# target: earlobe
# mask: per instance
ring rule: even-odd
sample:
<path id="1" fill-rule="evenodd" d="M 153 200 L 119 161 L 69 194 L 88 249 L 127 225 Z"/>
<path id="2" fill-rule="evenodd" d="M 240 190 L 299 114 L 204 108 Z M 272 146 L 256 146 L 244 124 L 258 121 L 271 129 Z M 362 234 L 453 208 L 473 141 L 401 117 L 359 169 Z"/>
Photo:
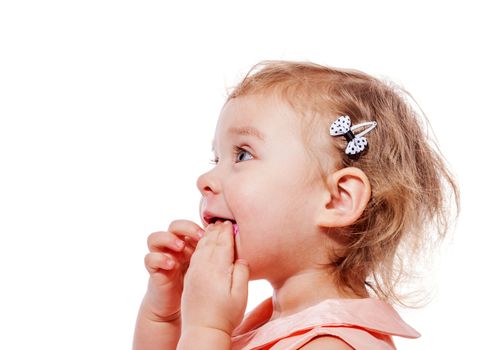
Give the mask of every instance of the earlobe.
<path id="1" fill-rule="evenodd" d="M 371 189 L 369 180 L 363 171 L 355 167 L 348 167 L 339 170 L 329 176 L 327 181 L 328 187 L 328 191 L 323 198 L 325 200 L 321 205 L 318 221 L 318 225 L 325 227 L 341 227 L 351 225 L 361 216 L 367 205 L 371 195 Z"/>

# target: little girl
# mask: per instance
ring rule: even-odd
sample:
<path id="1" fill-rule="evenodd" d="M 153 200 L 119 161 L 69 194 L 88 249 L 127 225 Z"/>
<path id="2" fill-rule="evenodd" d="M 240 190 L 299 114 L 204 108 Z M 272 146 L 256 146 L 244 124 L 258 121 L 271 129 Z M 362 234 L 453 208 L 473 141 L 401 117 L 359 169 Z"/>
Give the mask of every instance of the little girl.
<path id="1" fill-rule="evenodd" d="M 215 166 L 196 180 L 202 196 L 200 208 L 203 227 L 184 219 L 172 222 L 167 231 L 152 233 L 148 239 L 149 252 L 144 261 L 150 275 L 147 292 L 141 304 L 134 334 L 133 349 L 358 349 L 367 350 L 395 349 L 392 335 L 416 339 L 420 334 L 403 321 L 392 305 L 404 304 L 400 294 L 394 287 L 403 273 L 403 262 L 412 261 L 433 238 L 430 225 L 434 224 L 435 240 L 443 238 L 447 231 L 450 215 L 446 209 L 446 195 L 452 190 L 459 211 L 458 187 L 442 158 L 430 145 L 421 127 L 420 119 L 399 90 L 359 71 L 338 69 L 302 62 L 264 61 L 255 66 L 232 92 L 224 105 L 217 124 L 213 145 Z M 249 280 L 266 279 L 274 289 L 273 295 L 245 315 Z"/>

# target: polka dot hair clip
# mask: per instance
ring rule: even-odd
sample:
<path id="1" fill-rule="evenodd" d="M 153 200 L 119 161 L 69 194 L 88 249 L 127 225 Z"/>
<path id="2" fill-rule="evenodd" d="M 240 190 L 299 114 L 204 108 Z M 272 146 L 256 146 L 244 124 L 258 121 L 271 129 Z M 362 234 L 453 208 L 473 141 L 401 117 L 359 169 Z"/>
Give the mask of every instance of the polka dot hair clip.
<path id="1" fill-rule="evenodd" d="M 351 118 L 347 115 L 338 117 L 331 125 L 330 130 L 330 136 L 343 136 L 347 139 L 348 143 L 346 148 L 345 153 L 350 156 L 357 156 L 366 149 L 368 144 L 367 139 L 362 135 L 364 135 L 372 130 L 377 126 L 377 122 L 373 121 L 369 122 L 366 122 L 352 126 L 351 125 Z M 352 131 L 356 129 L 370 124 L 369 128 L 355 135 Z"/>

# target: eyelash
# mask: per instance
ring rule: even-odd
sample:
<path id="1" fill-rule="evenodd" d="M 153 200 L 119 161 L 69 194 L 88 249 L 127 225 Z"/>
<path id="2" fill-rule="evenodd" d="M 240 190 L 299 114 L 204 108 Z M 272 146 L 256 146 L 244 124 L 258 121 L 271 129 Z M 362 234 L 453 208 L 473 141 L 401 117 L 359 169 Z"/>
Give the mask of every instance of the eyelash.
<path id="1" fill-rule="evenodd" d="M 250 155 L 252 154 L 248 151 L 242 148 L 237 146 L 233 146 L 233 157 L 235 158 L 241 151 L 249 153 Z M 219 159 L 217 158 L 213 159 L 210 159 L 210 164 L 216 165 L 218 163 Z"/>

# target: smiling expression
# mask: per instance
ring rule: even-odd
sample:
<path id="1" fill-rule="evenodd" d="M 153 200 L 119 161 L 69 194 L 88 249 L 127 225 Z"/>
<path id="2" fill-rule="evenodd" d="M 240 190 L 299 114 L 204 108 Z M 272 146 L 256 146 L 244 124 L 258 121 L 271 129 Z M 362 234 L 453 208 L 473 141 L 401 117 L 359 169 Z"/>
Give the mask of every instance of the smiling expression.
<path id="1" fill-rule="evenodd" d="M 249 262 L 252 273 L 251 279 L 265 278 L 279 274 L 289 274 L 300 268 L 299 264 L 303 262 L 313 235 L 317 234 L 314 216 L 318 209 L 318 185 L 314 182 L 309 181 L 309 170 L 312 165 L 301 138 L 300 120 L 294 111 L 285 103 L 273 95 L 269 96 L 248 95 L 229 100 L 223 107 L 216 127 L 213 147 L 217 162 L 213 168 L 198 178 L 197 185 L 202 195 L 201 206 L 201 216 L 204 226 L 209 225 L 204 219 L 204 212 L 237 221 L 239 233 L 235 238 L 235 258 L 244 258 Z"/>

